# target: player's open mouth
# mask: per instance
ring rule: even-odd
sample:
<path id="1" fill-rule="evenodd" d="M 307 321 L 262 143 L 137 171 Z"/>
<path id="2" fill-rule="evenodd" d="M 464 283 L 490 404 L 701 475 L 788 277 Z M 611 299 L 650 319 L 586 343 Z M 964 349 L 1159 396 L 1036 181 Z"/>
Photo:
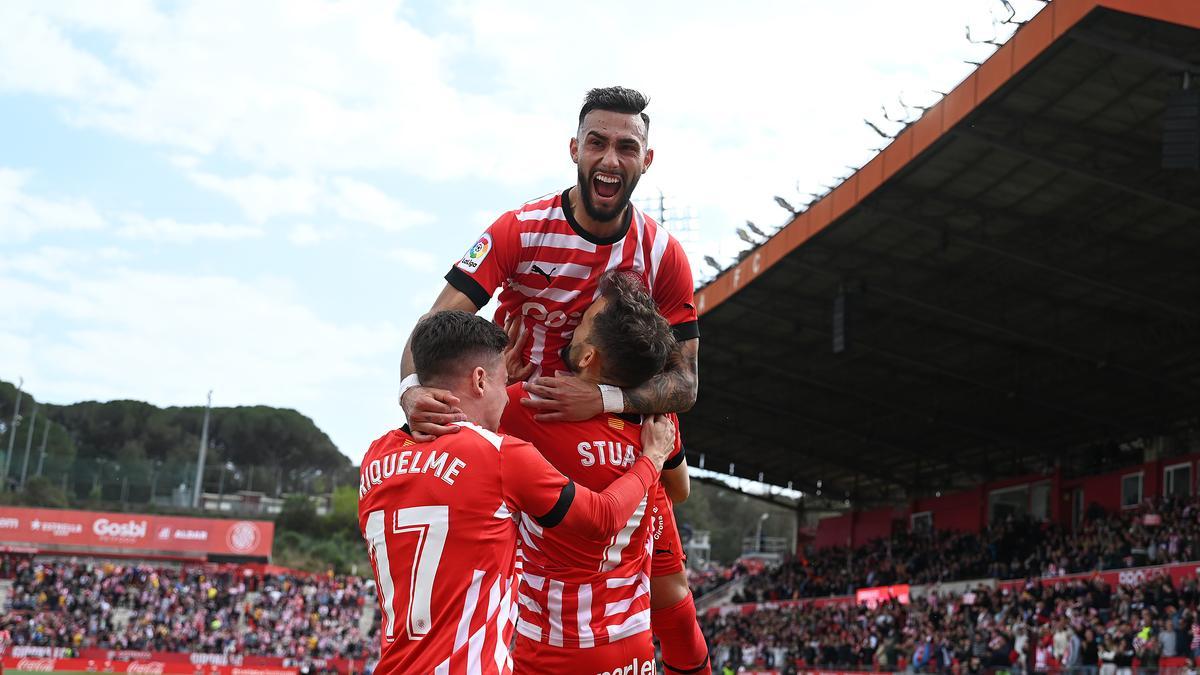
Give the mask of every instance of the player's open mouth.
<path id="1" fill-rule="evenodd" d="M 592 178 L 593 190 L 596 195 L 603 198 L 611 198 L 617 195 L 620 191 L 622 183 L 621 178 L 613 174 L 603 173 L 595 173 Z"/>

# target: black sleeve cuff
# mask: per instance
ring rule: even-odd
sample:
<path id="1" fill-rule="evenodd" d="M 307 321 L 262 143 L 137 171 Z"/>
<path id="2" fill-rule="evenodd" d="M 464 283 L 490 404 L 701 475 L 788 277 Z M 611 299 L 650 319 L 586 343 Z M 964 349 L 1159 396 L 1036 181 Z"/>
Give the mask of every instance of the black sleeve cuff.
<path id="1" fill-rule="evenodd" d="M 664 471 L 676 468 L 685 461 L 685 451 L 682 447 L 677 453 L 670 457 L 664 462 L 663 467 Z"/>
<path id="2" fill-rule="evenodd" d="M 699 334 L 698 321 L 690 321 L 672 326 L 672 331 L 677 342 L 682 342 L 693 339 L 699 339 Z"/>
<path id="3" fill-rule="evenodd" d="M 477 309 L 481 309 L 491 300 L 491 295 L 472 277 L 455 266 L 445 276 L 445 280 L 454 288 L 464 294 L 476 305 Z"/>
<path id="4" fill-rule="evenodd" d="M 534 518 L 535 522 L 539 525 L 545 528 L 552 528 L 560 524 L 567 513 L 574 499 L 576 490 L 574 482 L 569 480 L 567 484 L 563 487 L 557 502 L 549 512 L 542 516 Z"/>

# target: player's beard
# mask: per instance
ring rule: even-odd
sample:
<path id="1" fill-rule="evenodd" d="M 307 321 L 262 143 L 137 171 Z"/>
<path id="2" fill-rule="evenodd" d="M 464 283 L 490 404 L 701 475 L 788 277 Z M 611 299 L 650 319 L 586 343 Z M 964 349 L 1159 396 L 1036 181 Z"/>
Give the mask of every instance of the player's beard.
<path id="1" fill-rule="evenodd" d="M 567 343 L 560 351 L 560 357 L 566 369 L 573 374 L 578 374 L 579 370 L 578 362 L 572 362 L 571 347 L 571 343 Z"/>
<path id="2" fill-rule="evenodd" d="M 579 185 L 585 210 L 590 218 L 598 222 L 608 222 L 618 217 L 628 205 L 633 191 L 640 179 L 640 175 L 635 175 L 631 178 L 623 177 L 623 190 L 612 210 L 602 210 L 595 204 L 592 180 L 593 176 L 586 176 L 580 166 L 577 171 Z"/>

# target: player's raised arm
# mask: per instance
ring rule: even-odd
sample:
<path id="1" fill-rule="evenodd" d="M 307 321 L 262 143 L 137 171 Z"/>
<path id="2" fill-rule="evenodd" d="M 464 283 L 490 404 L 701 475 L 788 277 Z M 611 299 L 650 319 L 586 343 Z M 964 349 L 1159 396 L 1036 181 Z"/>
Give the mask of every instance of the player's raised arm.
<path id="1" fill-rule="evenodd" d="M 539 526 L 547 528 L 561 526 L 593 539 L 606 539 L 615 535 L 626 525 L 651 486 L 659 477 L 664 462 L 674 449 L 676 426 L 665 417 L 655 416 L 643 425 L 642 436 L 643 453 L 630 469 L 601 492 L 594 492 L 569 480 L 553 467 L 532 445 L 518 440 L 503 448 L 501 479 L 506 497 L 516 509 L 530 515 Z"/>
<path id="2" fill-rule="evenodd" d="M 420 441 L 428 441 L 437 436 L 457 432 L 460 428 L 452 424 L 467 419 L 458 407 L 459 401 L 451 392 L 443 389 L 421 386 L 416 376 L 412 353 L 412 335 L 404 345 L 401 368 L 402 383 L 399 395 L 399 400 L 414 439 Z M 475 305 L 467 296 L 448 284 L 439 295 L 430 311 L 421 317 L 422 320 L 440 311 L 449 310 L 476 311 Z"/>
<path id="3" fill-rule="evenodd" d="M 622 388 L 623 412 L 648 414 L 685 412 L 695 405 L 699 389 L 698 366 L 699 332 L 698 315 L 695 304 L 693 278 L 690 265 L 681 245 L 672 238 L 664 255 L 657 282 L 652 290 L 653 298 L 660 312 L 671 326 L 676 339 L 676 348 L 672 351 L 664 370 L 649 381 L 639 386 Z"/>
<path id="4" fill-rule="evenodd" d="M 677 450 L 664 464 L 660 480 L 668 498 L 675 504 L 685 503 L 690 495 L 690 478 L 686 461 L 686 455 L 677 437 Z"/>
<path id="5" fill-rule="evenodd" d="M 699 387 L 698 370 L 698 353 L 699 339 L 695 338 L 682 343 L 678 343 L 670 358 L 664 371 L 639 387 L 621 389 L 625 412 L 634 412 L 648 414 L 674 412 L 685 412 L 693 407 L 696 401 Z"/>
<path id="6" fill-rule="evenodd" d="M 692 276 L 686 256 L 677 241 L 670 239 L 654 287 L 650 290 L 654 305 L 670 326 L 676 343 L 670 351 L 664 369 L 648 380 L 621 384 L 612 382 L 598 386 L 570 377 L 536 378 L 527 389 L 541 399 L 524 403 L 538 412 L 536 419 L 540 422 L 585 420 L 602 412 L 656 414 L 685 412 L 694 406 L 699 390 L 698 365 L 699 331 Z"/>
<path id="7" fill-rule="evenodd" d="M 441 311 L 458 310 L 474 313 L 486 305 L 495 289 L 508 277 L 514 264 L 514 248 L 520 244 L 512 239 L 518 236 L 511 213 L 506 213 L 488 228 L 446 275 L 447 283 L 424 318 Z M 465 419 L 457 408 L 458 402 L 449 391 L 422 386 L 416 376 L 410 337 L 404 347 L 401 366 L 402 381 L 398 398 L 414 438 L 419 441 L 429 441 L 438 436 L 459 431 L 453 423 Z M 510 351 L 515 336 L 510 333 Z"/>

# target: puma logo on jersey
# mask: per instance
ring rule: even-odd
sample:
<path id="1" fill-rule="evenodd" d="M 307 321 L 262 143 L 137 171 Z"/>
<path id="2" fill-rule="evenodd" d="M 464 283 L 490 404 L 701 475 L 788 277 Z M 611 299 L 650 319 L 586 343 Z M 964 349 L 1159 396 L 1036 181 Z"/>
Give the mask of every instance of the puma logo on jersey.
<path id="1" fill-rule="evenodd" d="M 598 463 L 603 466 L 626 467 L 632 466 L 636 460 L 638 455 L 637 448 L 631 444 L 627 445 L 617 441 L 606 441 L 599 440 L 589 442 L 585 441 L 578 444 L 577 450 L 581 458 L 581 466 L 590 467 Z"/>
<path id="2" fill-rule="evenodd" d="M 547 283 L 551 282 L 551 274 L 558 269 L 555 267 L 549 272 L 544 271 L 540 266 L 535 263 L 531 267 L 531 271 L 535 272 L 542 276 L 546 279 Z"/>

